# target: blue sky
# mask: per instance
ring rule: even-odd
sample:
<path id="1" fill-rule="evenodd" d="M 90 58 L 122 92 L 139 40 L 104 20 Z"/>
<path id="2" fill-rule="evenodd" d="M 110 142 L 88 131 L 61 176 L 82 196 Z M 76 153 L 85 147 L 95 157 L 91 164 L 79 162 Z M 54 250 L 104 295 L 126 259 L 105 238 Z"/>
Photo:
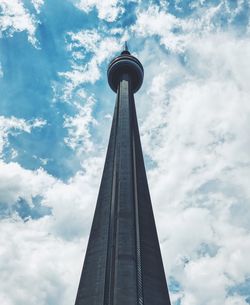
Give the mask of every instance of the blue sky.
<path id="1" fill-rule="evenodd" d="M 129 43 L 130 51 L 138 57 L 144 66 L 145 74 L 144 84 L 135 97 L 145 160 L 164 264 L 173 305 L 250 305 L 250 190 L 248 181 L 250 177 L 250 85 L 250 43 L 249 0 L 126 1 L 122 0 L 0 0 L 0 242 L 0 303 L 4 305 L 66 305 L 74 303 L 103 166 L 113 111 L 115 96 L 107 84 L 106 73 L 108 62 L 120 52 L 125 41 Z"/>

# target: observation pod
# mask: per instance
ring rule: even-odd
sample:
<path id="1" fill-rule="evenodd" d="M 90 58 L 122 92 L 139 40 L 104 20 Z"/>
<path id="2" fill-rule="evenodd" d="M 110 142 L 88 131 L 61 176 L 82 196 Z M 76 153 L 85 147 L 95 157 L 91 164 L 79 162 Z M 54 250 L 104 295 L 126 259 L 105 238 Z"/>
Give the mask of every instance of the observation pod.
<path id="1" fill-rule="evenodd" d="M 144 163 L 137 120 L 134 97 L 134 93 L 138 91 L 143 81 L 143 68 L 139 60 L 130 54 L 126 47 L 124 51 L 110 63 L 107 73 L 109 85 L 116 94 L 116 101 L 105 163 L 96 207 L 77 295 L 75 305 L 171 305 L 168 290 L 160 249 L 154 218 Z"/>
<path id="2" fill-rule="evenodd" d="M 109 65 L 107 73 L 108 77 L 108 82 L 111 88 L 114 92 L 117 92 L 118 86 L 121 79 L 126 75 L 128 75 L 130 79 L 131 83 L 131 89 L 133 93 L 137 92 L 140 88 L 143 82 L 144 72 L 143 66 L 137 58 L 131 55 L 126 46 L 124 51 L 121 54 L 121 55 L 113 59 Z"/>

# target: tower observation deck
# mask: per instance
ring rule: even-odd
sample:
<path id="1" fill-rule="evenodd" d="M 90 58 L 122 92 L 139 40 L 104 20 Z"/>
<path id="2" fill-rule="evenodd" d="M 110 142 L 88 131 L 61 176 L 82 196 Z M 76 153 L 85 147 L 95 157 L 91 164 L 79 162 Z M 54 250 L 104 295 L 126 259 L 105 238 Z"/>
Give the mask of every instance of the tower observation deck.
<path id="1" fill-rule="evenodd" d="M 140 89 L 143 81 L 144 72 L 142 64 L 125 48 L 121 55 L 112 60 L 108 68 L 107 74 L 110 87 L 116 94 L 116 102 L 107 153 L 95 212 L 88 244 L 83 268 L 78 289 L 75 305 L 170 305 L 168 290 L 160 250 L 150 197 L 140 140 L 134 98 L 134 93 Z"/>

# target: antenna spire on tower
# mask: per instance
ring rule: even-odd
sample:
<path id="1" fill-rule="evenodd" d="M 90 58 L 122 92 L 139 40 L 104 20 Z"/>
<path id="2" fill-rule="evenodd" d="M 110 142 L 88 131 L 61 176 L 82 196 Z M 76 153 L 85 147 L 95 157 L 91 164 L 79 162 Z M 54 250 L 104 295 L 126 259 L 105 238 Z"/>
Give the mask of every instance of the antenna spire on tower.
<path id="1" fill-rule="evenodd" d="M 121 55 L 127 55 L 125 54 L 130 55 L 130 52 L 128 50 L 128 45 L 126 40 L 124 44 L 124 49 L 121 53 Z"/>

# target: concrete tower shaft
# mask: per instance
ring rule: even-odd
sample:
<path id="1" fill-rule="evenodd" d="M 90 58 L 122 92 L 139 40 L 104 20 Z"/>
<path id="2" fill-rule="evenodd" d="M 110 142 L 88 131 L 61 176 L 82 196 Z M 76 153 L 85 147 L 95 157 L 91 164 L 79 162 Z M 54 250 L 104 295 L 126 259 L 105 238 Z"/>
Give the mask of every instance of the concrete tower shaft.
<path id="1" fill-rule="evenodd" d="M 139 89 L 143 80 L 143 69 L 141 63 L 126 50 L 112 61 L 108 69 L 108 78 L 110 86 L 117 94 L 116 102 L 103 174 L 83 268 L 76 299 L 75 305 L 170 305 L 168 290 L 160 250 L 154 218 L 149 191 L 141 146 L 134 99 L 133 93 Z"/>

